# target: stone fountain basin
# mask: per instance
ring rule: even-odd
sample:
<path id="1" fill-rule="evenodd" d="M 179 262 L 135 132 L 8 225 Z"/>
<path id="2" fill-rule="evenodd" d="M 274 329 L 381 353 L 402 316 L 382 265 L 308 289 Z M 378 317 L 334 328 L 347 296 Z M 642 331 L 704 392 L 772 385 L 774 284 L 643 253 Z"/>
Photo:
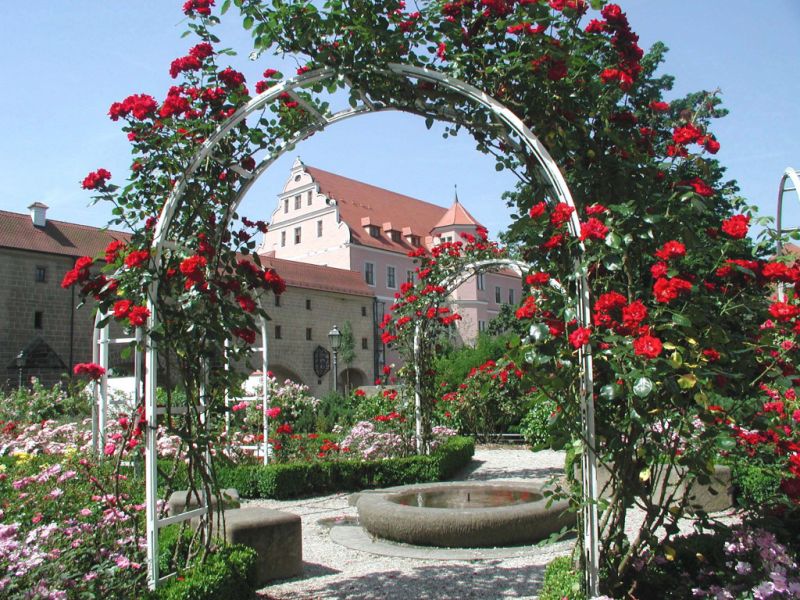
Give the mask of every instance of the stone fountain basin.
<path id="1" fill-rule="evenodd" d="M 456 548 L 470 548 L 524 545 L 535 543 L 562 529 L 576 523 L 576 513 L 568 512 L 568 501 L 555 501 L 548 507 L 540 486 L 512 483 L 435 483 L 409 486 L 382 491 L 360 494 L 356 502 L 361 526 L 372 535 L 389 540 L 417 545 Z"/>

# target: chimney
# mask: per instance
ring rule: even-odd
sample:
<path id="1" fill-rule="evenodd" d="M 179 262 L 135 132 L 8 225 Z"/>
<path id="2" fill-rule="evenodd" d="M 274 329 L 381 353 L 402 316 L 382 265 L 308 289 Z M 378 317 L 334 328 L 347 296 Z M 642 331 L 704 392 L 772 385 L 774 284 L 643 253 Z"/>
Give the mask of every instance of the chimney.
<path id="1" fill-rule="evenodd" d="M 41 202 L 35 202 L 29 206 L 28 206 L 33 224 L 37 227 L 46 227 L 46 212 L 49 207 Z"/>

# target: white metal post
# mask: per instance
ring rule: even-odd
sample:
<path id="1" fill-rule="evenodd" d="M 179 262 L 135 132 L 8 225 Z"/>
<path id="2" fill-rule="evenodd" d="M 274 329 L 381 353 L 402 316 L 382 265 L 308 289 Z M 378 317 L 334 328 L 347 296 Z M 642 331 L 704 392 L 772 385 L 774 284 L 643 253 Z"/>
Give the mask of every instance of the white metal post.
<path id="1" fill-rule="evenodd" d="M 156 589 L 159 581 L 158 557 L 159 553 L 158 532 L 157 461 L 156 435 L 157 431 L 157 408 L 156 401 L 157 379 L 157 346 L 151 335 L 146 335 L 145 340 L 145 417 L 146 421 L 145 440 L 146 523 L 148 586 L 151 590 Z M 152 331 L 158 324 L 156 309 L 154 303 L 148 298 L 147 306 L 151 313 L 148 320 L 148 331 Z M 155 297 L 155 284 L 151 284 L 150 293 Z"/>

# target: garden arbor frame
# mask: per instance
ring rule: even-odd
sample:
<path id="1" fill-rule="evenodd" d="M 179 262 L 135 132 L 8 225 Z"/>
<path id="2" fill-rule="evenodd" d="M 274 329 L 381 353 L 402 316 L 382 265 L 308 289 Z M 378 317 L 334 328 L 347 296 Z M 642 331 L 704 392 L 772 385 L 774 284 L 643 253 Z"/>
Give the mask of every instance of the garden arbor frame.
<path id="1" fill-rule="evenodd" d="M 795 232 L 800 230 L 799 228 L 784 229 L 782 220 L 784 195 L 788 192 L 794 191 L 799 202 L 800 200 L 800 174 L 797 169 L 787 167 L 785 170 L 780 182 L 777 203 L 776 228 L 777 232 L 776 243 L 776 255 L 780 256 L 784 253 L 783 234 L 790 232 Z M 785 293 L 785 284 L 781 281 L 778 285 L 778 301 L 784 301 Z M 787 187 L 787 183 L 791 183 L 791 187 Z"/>
<path id="2" fill-rule="evenodd" d="M 172 245 L 169 235 L 171 221 L 181 206 L 190 180 L 207 159 L 214 160 L 213 151 L 231 130 L 252 114 L 287 94 L 314 120 L 273 151 L 250 172 L 232 167 L 244 180 L 227 212 L 229 220 L 253 184 L 280 156 L 293 149 L 298 142 L 330 125 L 361 114 L 391 110 L 404 110 L 403 106 L 374 100 L 369 97 L 369 89 L 359 89 L 353 86 L 347 74 L 328 67 L 317 69 L 278 83 L 250 100 L 226 120 L 203 143 L 182 175 L 178 177 L 156 224 L 151 249 L 155 268 L 159 269 L 164 249 Z M 425 83 L 455 94 L 488 112 L 493 124 L 507 135 L 512 132 L 517 138 L 511 145 L 529 153 L 539 166 L 538 175 L 552 190 L 547 202 L 575 206 L 567 185 L 555 162 L 539 140 L 514 112 L 478 88 L 429 68 L 391 63 L 382 68 L 372 68 L 369 73 L 397 81 Z M 591 597 L 598 594 L 599 542 L 597 511 L 596 457 L 594 447 L 594 419 L 591 347 L 586 345 L 579 350 L 582 373 L 580 399 L 585 448 L 583 459 L 584 546 L 587 590 Z M 149 335 L 145 341 L 145 405 L 148 434 L 146 445 L 146 498 L 148 577 L 150 588 L 158 586 L 157 483 L 155 431 L 157 427 L 156 393 L 158 347 Z M 334 113 L 320 110 L 296 92 L 324 82 L 350 88 L 354 105 Z M 576 309 L 579 322 L 586 327 L 591 324 L 588 278 L 576 259 L 577 288 Z M 147 288 L 148 331 L 154 330 L 160 321 L 155 302 L 158 297 L 159 282 L 156 277 Z M 450 121 L 465 125 L 462 112 L 446 115 L 435 111 L 434 119 Z M 568 223 L 569 233 L 576 238 L 580 236 L 580 225 L 577 213 L 573 212 Z"/>

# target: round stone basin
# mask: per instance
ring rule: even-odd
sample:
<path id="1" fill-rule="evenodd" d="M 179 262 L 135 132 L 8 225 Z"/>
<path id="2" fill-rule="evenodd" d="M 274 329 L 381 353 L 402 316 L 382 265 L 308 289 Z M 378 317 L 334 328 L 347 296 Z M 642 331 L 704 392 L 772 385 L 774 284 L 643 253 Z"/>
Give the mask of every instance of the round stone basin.
<path id="1" fill-rule="evenodd" d="M 538 501 L 543 498 L 541 494 L 533 491 L 525 490 L 484 487 L 485 488 L 465 487 L 449 487 L 443 489 L 387 495 L 388 500 L 404 506 L 451 509 L 503 507 Z"/>
<path id="2" fill-rule="evenodd" d="M 401 489 L 365 493 L 360 496 L 356 504 L 361 525 L 372 535 L 385 539 L 417 545 L 459 548 L 492 547 L 533 544 L 576 522 L 576 514 L 568 511 L 567 501 L 553 502 L 549 508 L 539 486 L 511 483 L 504 484 L 486 483 L 439 483 L 405 486 Z"/>

